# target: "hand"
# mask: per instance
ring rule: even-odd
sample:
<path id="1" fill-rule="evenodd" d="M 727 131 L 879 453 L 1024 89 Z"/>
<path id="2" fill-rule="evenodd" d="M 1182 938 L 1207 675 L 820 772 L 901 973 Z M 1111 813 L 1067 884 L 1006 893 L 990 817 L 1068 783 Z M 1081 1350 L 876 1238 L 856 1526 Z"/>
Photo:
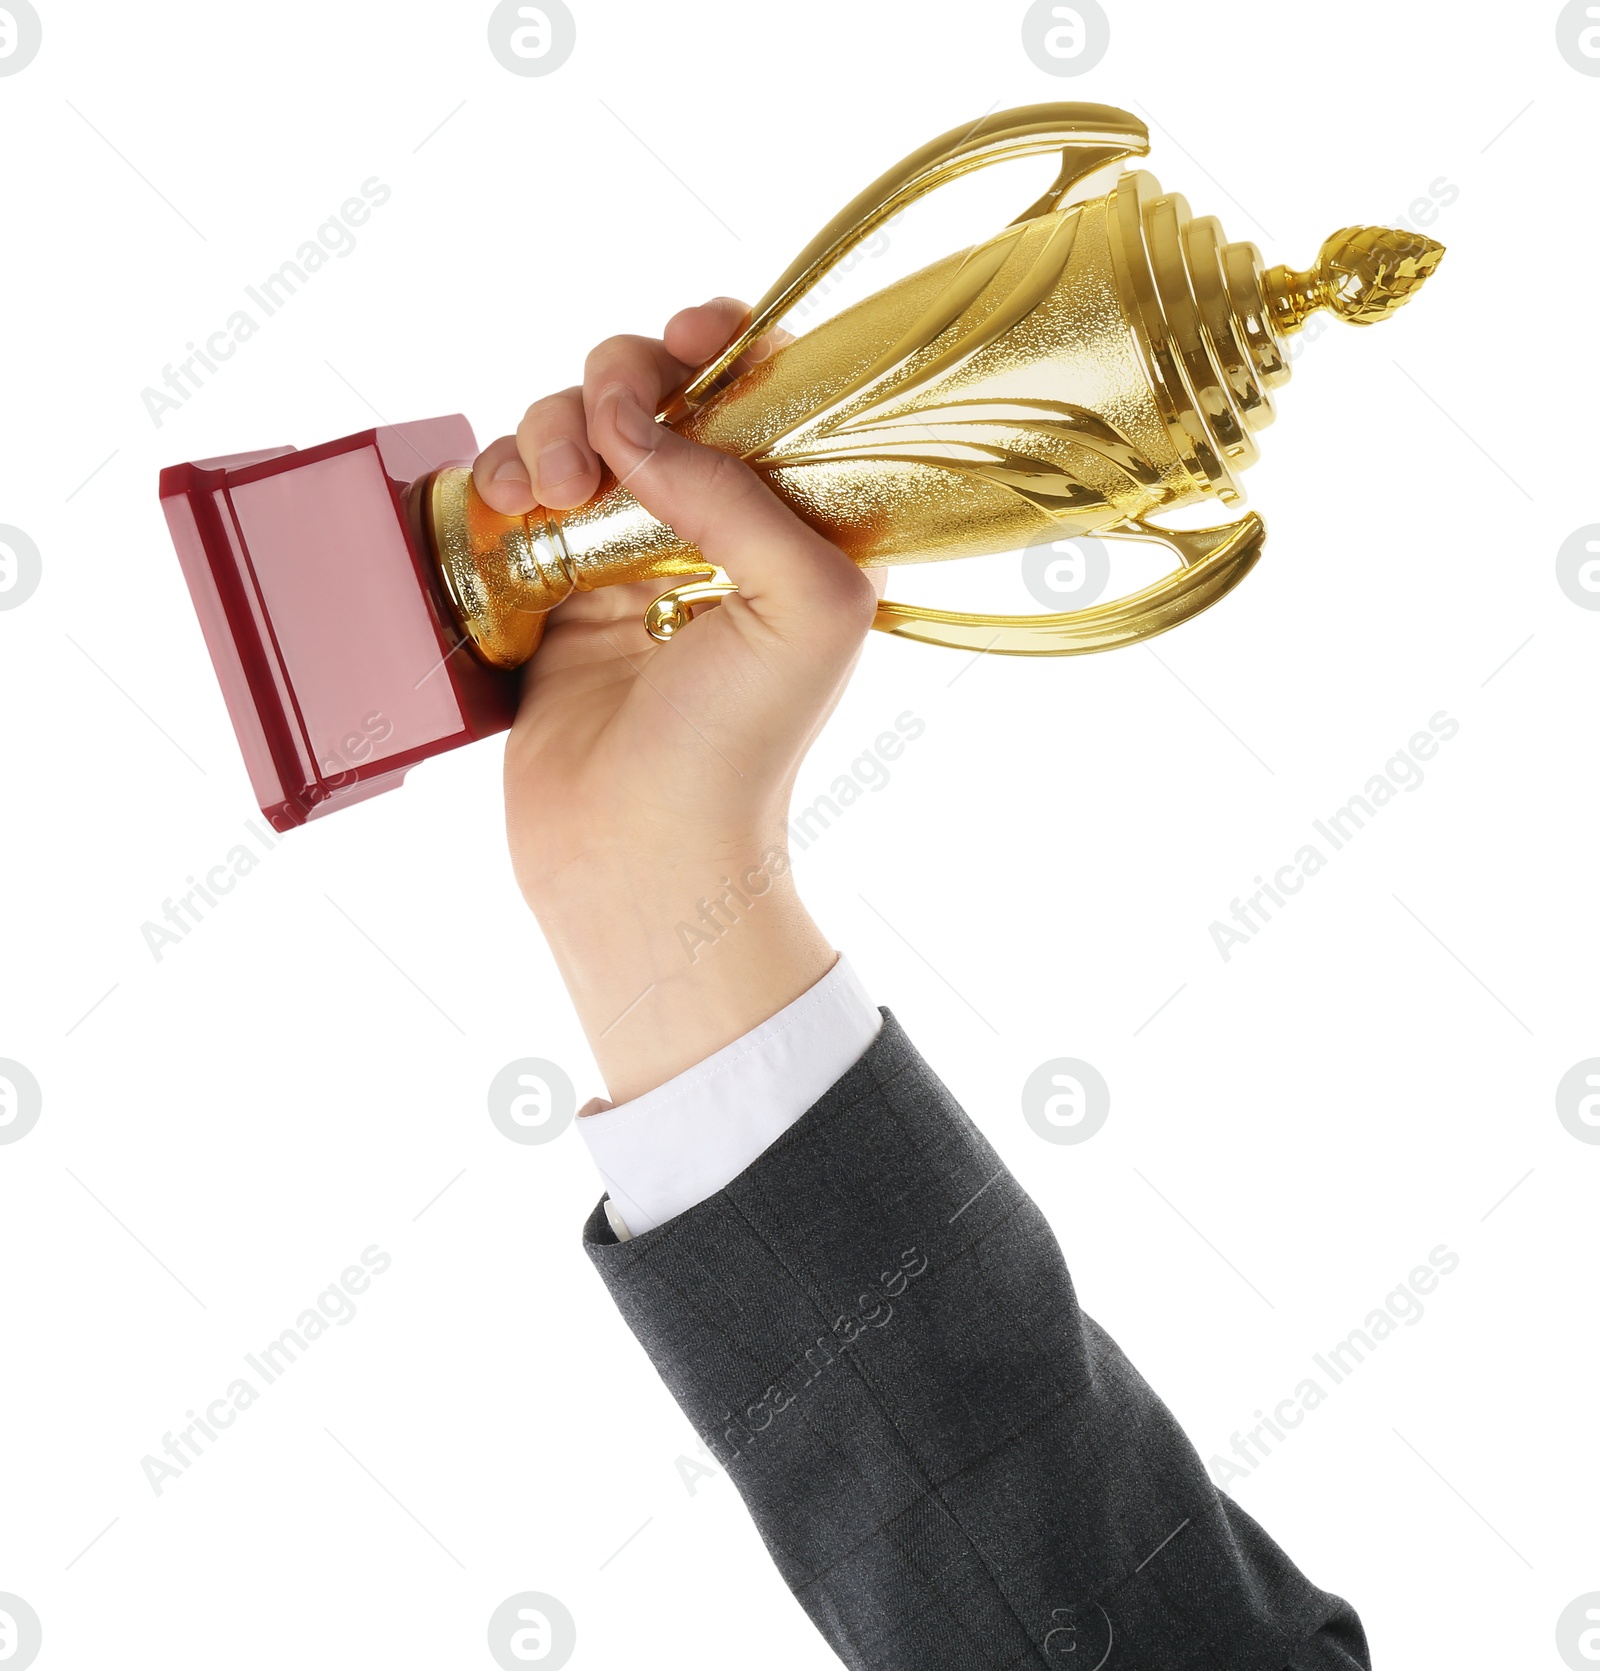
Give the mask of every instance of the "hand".
<path id="1" fill-rule="evenodd" d="M 742 461 L 693 443 L 653 420 L 665 395 L 726 344 L 749 316 L 743 303 L 722 299 L 675 315 L 661 339 L 614 337 L 588 355 L 584 384 L 534 403 L 514 436 L 494 441 L 475 462 L 474 481 L 487 503 L 506 514 L 575 507 L 593 495 L 607 466 L 649 510 L 726 571 L 740 590 L 659 645 L 642 628 L 643 610 L 664 585 L 613 587 L 576 595 L 556 609 L 530 666 L 504 761 L 508 834 L 516 877 L 552 948 L 615 1101 L 639 1095 L 732 1041 L 816 983 L 836 956 L 800 903 L 788 871 L 786 831 L 790 795 L 799 766 L 853 670 L 877 602 L 874 581 L 778 500 Z M 778 346 L 765 339 L 749 358 L 761 358 Z"/>

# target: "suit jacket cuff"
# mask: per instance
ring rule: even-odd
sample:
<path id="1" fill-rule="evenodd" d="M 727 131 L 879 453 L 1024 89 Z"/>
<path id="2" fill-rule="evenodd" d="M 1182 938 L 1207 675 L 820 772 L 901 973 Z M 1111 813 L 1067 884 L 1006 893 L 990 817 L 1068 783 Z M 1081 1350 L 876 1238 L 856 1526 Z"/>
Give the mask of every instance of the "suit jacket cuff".
<path id="1" fill-rule="evenodd" d="M 879 1031 L 881 1018 L 842 956 L 826 975 L 783 1009 L 734 1042 L 659 1087 L 626 1103 L 583 1112 L 576 1124 L 606 1185 L 610 1226 L 621 1241 L 655 1228 L 715 1193 L 744 1170 L 791 1125 L 863 1054 Z"/>

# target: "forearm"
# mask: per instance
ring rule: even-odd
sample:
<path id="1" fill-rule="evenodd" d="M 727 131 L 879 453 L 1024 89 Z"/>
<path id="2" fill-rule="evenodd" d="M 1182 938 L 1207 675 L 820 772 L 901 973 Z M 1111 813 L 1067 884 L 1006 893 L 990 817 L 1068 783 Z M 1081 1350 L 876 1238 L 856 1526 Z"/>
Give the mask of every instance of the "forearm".
<path id="1" fill-rule="evenodd" d="M 614 1100 L 634 1100 L 745 1034 L 818 982 L 835 955 L 795 894 L 784 845 L 789 792 L 800 763 L 847 683 L 877 608 L 874 581 L 780 500 L 749 466 L 652 420 L 668 397 L 742 328 L 749 310 L 726 299 L 676 315 L 661 339 L 614 337 L 588 354 L 583 385 L 544 398 L 475 462 L 474 484 L 501 516 L 581 504 L 610 470 L 648 513 L 730 578 L 737 590 L 661 644 L 641 624 L 654 585 L 578 588 L 555 611 L 525 678 L 524 699 L 506 748 L 507 831 L 518 881 L 550 943 Z M 550 461 L 559 454 L 577 470 L 551 483 Z"/>
<path id="2" fill-rule="evenodd" d="M 596 850 L 574 862 L 535 895 L 532 902 L 614 1102 L 624 1102 L 656 1087 L 750 1031 L 815 984 L 834 963 L 836 954 L 799 899 L 784 847 L 765 837 L 724 843 L 704 856 L 690 859 L 643 852 Z"/>

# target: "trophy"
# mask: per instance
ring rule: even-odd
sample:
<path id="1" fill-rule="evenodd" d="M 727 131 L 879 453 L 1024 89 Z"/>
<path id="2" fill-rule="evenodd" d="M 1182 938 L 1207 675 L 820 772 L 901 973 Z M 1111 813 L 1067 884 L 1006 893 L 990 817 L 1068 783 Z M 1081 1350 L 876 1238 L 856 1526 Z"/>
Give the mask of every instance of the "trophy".
<path id="1" fill-rule="evenodd" d="M 1290 372 L 1285 342 L 1317 308 L 1366 326 L 1402 307 L 1438 265 L 1443 247 L 1416 233 L 1352 226 L 1329 237 L 1310 270 L 1271 267 L 1141 170 L 1123 172 L 1104 196 L 1083 196 L 1083 181 L 1149 149 L 1146 127 L 1125 111 L 1088 104 L 1045 104 L 994 114 L 933 141 L 876 180 L 825 227 L 761 300 L 743 329 L 658 415 L 685 436 L 741 457 L 788 506 L 863 567 L 996 553 L 1083 535 L 1160 541 L 1177 565 L 1151 586 L 1075 612 L 1014 617 L 880 603 L 873 626 L 896 637 L 997 655 L 1071 655 L 1106 650 L 1164 633 L 1227 594 L 1259 559 L 1266 527 L 1253 511 L 1198 530 L 1164 529 L 1152 517 L 1206 499 L 1242 505 L 1239 482 Z M 665 587 L 644 615 L 649 633 L 664 643 L 734 585 L 612 477 L 580 508 L 505 517 L 476 495 L 468 462 L 478 449 L 466 420 L 454 417 L 377 428 L 305 451 L 287 448 L 179 465 L 162 472 L 161 496 L 263 814 L 280 831 L 398 784 L 413 763 L 510 725 L 520 668 L 537 650 L 548 612 L 577 590 L 658 579 Z M 740 358 L 862 241 L 913 200 L 978 167 L 1048 152 L 1063 159 L 1050 189 L 993 238 L 896 281 L 735 375 Z"/>

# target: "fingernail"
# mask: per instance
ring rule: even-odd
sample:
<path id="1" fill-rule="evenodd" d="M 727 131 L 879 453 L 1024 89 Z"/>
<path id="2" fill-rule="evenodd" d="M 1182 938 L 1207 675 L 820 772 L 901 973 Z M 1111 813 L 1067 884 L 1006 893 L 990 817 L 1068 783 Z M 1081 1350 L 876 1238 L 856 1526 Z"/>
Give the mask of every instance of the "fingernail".
<path id="1" fill-rule="evenodd" d="M 495 483 L 503 482 L 527 487 L 531 486 L 529 475 L 519 457 L 512 457 L 500 463 L 490 480 Z"/>
<path id="2" fill-rule="evenodd" d="M 659 443 L 659 427 L 652 416 L 646 413 L 630 390 L 620 387 L 612 397 L 613 422 L 623 439 L 643 451 L 653 451 Z"/>
<path id="3" fill-rule="evenodd" d="M 580 448 L 571 439 L 563 439 L 549 444 L 540 451 L 536 464 L 538 479 L 535 490 L 544 502 L 548 503 L 548 496 L 559 491 L 565 484 L 583 476 L 587 470 L 586 461 Z"/>

